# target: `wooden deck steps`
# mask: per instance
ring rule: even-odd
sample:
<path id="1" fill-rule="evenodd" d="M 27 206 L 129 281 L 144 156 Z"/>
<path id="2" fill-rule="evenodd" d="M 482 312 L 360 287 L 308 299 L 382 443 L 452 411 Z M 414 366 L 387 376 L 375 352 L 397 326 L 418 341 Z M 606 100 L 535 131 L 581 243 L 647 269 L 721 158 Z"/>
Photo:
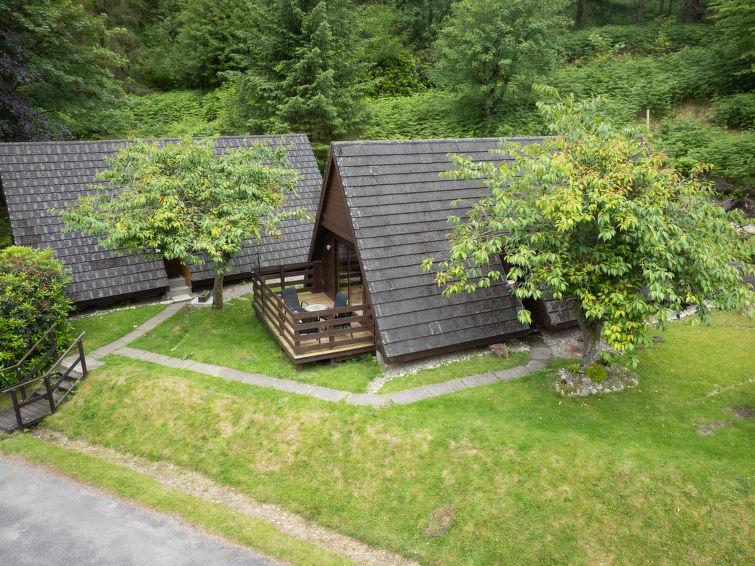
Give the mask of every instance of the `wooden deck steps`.
<path id="1" fill-rule="evenodd" d="M 71 396 L 87 373 L 82 340 L 83 332 L 64 353 L 58 356 L 53 331 L 54 325 L 23 359 L 27 359 L 48 335 L 52 336 L 49 352 L 49 362 L 43 366 L 39 364 L 26 375 L 21 375 L 17 383 L 2 390 L 3 395 L 0 400 L 6 406 L 0 410 L 0 431 L 9 433 L 37 424 L 45 417 L 56 412 L 57 408 Z M 15 370 L 21 367 L 19 363 L 2 371 Z M 77 356 L 67 357 L 75 348 L 77 352 Z M 11 402 L 9 407 L 7 401 Z"/>

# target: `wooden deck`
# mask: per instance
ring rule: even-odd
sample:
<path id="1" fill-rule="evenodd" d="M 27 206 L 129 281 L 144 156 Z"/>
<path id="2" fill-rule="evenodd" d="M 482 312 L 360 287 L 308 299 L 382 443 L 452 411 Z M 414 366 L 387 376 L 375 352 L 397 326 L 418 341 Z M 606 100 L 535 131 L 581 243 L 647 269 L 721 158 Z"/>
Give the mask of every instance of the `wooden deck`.
<path id="1" fill-rule="evenodd" d="M 370 305 L 363 303 L 362 287 L 351 287 L 349 295 L 349 306 L 337 309 L 333 309 L 333 300 L 324 293 L 313 291 L 312 272 L 305 268 L 305 274 L 299 274 L 303 263 L 295 266 L 280 266 L 255 272 L 254 308 L 258 317 L 298 369 L 302 364 L 322 360 L 338 361 L 375 351 L 375 340 L 374 323 Z M 300 301 L 306 305 L 320 304 L 326 305 L 327 309 L 295 314 L 285 306 L 280 293 L 281 281 L 285 287 L 296 286 Z M 339 318 L 334 315 L 346 315 Z"/>

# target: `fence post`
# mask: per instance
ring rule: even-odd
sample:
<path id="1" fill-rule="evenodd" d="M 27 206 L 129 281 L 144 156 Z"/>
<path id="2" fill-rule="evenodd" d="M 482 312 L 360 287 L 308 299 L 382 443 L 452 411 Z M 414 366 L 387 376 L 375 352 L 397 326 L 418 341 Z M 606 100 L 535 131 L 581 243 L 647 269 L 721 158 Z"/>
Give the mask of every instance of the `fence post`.
<path id="1" fill-rule="evenodd" d="M 23 429 L 23 423 L 21 415 L 17 397 L 15 389 L 11 390 L 11 394 L 13 405 L 14 411 L 18 425 L 19 425 L 19 429 Z"/>
<path id="2" fill-rule="evenodd" d="M 77 341 L 80 360 L 81 367 L 82 371 L 82 380 L 87 374 L 87 370 L 84 352 L 83 345 L 82 336 Z"/>

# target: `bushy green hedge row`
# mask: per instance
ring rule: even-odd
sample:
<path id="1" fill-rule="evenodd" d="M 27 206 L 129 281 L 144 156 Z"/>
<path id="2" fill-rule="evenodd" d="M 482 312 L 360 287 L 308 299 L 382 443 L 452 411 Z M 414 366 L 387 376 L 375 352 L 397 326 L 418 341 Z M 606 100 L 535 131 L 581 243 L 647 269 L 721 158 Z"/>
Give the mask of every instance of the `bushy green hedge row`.
<path id="1" fill-rule="evenodd" d="M 53 324 L 58 323 L 58 336 L 68 336 L 70 328 L 65 318 L 71 308 L 71 303 L 65 292 L 72 279 L 50 249 L 42 251 L 32 248 L 11 246 L 0 251 L 0 368 L 11 366 L 18 362 L 25 354 Z M 0 373 L 0 387 L 15 383 L 15 376 L 8 372 Z M 33 367 L 35 360 L 30 360 L 29 367 Z"/>

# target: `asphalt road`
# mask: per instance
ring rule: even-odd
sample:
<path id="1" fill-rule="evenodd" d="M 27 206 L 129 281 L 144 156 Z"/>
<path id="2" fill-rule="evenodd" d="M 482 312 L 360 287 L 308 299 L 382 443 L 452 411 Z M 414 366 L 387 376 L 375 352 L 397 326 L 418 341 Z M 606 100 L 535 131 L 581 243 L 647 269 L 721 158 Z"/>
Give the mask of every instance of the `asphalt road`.
<path id="1" fill-rule="evenodd" d="M 195 565 L 272 566 L 279 563 L 209 535 L 167 516 L 128 504 L 97 490 L 0 455 L 0 566 L 87 565 L 148 565 L 152 566 Z"/>

